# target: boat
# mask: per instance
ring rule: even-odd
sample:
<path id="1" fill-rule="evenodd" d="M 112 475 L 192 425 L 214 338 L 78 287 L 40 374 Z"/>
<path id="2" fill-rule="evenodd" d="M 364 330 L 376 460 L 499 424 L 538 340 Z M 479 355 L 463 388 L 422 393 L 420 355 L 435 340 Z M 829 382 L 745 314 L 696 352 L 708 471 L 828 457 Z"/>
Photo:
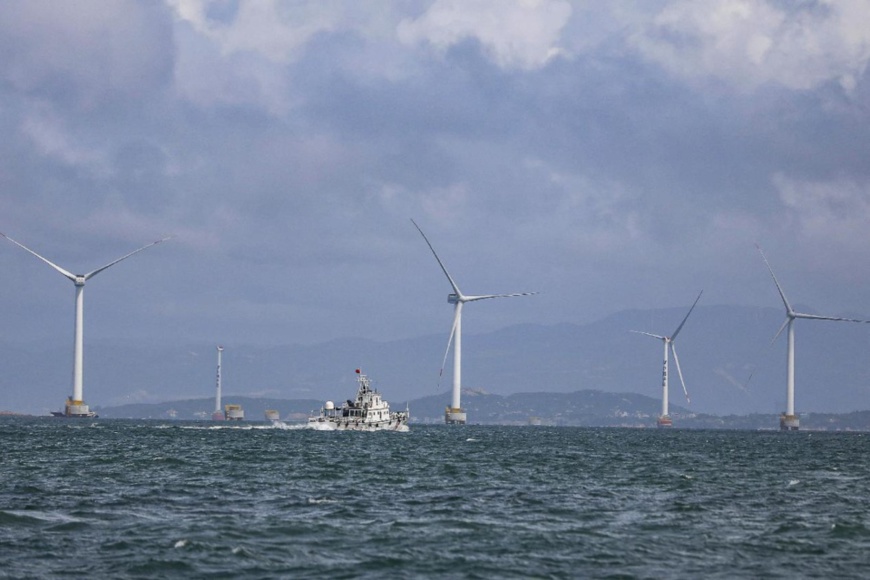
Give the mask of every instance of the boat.
<path id="1" fill-rule="evenodd" d="M 358 388 L 356 400 L 348 400 L 338 408 L 332 401 L 326 401 L 319 414 L 308 419 L 308 427 L 359 431 L 406 430 L 409 417 L 409 411 L 391 412 L 388 402 L 384 400 L 378 391 L 372 389 L 370 379 L 358 369 L 356 369 Z"/>
<path id="2" fill-rule="evenodd" d="M 273 409 L 268 409 L 264 411 L 265 420 L 270 421 L 276 421 L 280 420 L 280 415 L 278 411 Z"/>

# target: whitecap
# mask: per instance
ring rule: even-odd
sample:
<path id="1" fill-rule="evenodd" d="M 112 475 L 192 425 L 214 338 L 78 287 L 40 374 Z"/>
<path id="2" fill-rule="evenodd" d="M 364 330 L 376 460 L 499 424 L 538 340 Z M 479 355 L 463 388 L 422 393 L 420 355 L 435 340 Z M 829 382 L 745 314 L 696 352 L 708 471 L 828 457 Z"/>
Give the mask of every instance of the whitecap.
<path id="1" fill-rule="evenodd" d="M 251 430 L 253 427 L 249 425 L 183 425 L 180 429 L 199 430 L 225 430 L 229 429 L 234 430 Z"/>
<path id="2" fill-rule="evenodd" d="M 308 498 L 308 503 L 311 505 L 327 504 L 338 503 L 338 501 L 333 499 L 325 498 Z"/>
<path id="3" fill-rule="evenodd" d="M 5 513 L 16 516 L 30 518 L 46 522 L 57 523 L 83 522 L 85 520 L 58 512 L 50 512 L 35 510 L 6 510 Z"/>
<path id="4" fill-rule="evenodd" d="M 337 431 L 332 425 L 328 423 L 313 422 L 311 423 L 303 424 L 303 427 L 314 430 L 327 431 Z"/>
<path id="5" fill-rule="evenodd" d="M 184 548 L 188 544 L 188 540 L 186 539 L 182 539 L 175 542 L 174 547 L 176 549 Z"/>
<path id="6" fill-rule="evenodd" d="M 236 424 L 200 425 L 181 425 L 179 428 L 189 430 L 271 430 L 275 429 L 284 430 L 296 430 L 310 428 L 308 424 L 287 424 L 280 421 L 276 421 L 270 424 Z M 326 429 L 331 430 L 327 425 Z"/>
<path id="7" fill-rule="evenodd" d="M 271 425 L 263 427 L 268 429 L 291 430 L 299 430 L 309 428 L 307 424 L 303 423 L 295 424 L 288 424 L 282 421 L 273 421 Z"/>
<path id="8" fill-rule="evenodd" d="M 789 487 L 797 485 L 801 482 L 799 481 L 801 480 L 793 479 L 789 481 L 788 484 Z"/>

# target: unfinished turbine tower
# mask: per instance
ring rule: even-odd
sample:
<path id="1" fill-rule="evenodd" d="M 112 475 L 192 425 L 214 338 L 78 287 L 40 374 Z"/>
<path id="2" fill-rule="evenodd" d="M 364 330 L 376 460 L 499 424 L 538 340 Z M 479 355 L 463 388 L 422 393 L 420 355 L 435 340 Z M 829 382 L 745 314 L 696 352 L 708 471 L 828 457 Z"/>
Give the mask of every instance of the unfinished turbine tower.
<path id="1" fill-rule="evenodd" d="M 221 406 L 221 397 L 222 395 L 221 390 L 222 386 L 221 381 L 221 364 L 223 347 L 219 345 L 216 347 L 217 351 L 216 387 L 216 394 L 215 409 L 212 416 L 212 419 L 217 421 L 224 420 L 225 416 Z"/>
<path id="2" fill-rule="evenodd" d="M 116 264 L 148 248 L 172 238 L 168 236 L 150 243 L 103 266 L 86 274 L 73 274 L 1 232 L 1 236 L 33 255 L 50 266 L 75 284 L 75 314 L 73 370 L 73 394 L 67 398 L 64 411 L 52 412 L 54 416 L 77 418 L 87 418 L 97 416 L 84 401 L 83 396 L 83 294 L 85 283 L 98 274 Z"/>
<path id="3" fill-rule="evenodd" d="M 240 404 L 226 404 L 221 410 L 222 394 L 222 354 L 224 347 L 218 344 L 217 348 L 216 393 L 215 409 L 212 415 L 212 420 L 218 421 L 227 420 L 244 420 L 244 410 Z"/>
<path id="4" fill-rule="evenodd" d="M 462 308 L 464 303 L 494 298 L 527 296 L 537 294 L 537 292 L 531 292 L 507 294 L 470 296 L 462 294 L 457 284 L 450 275 L 428 239 L 413 219 L 411 220 L 426 242 L 446 276 L 454 292 L 448 295 L 448 303 L 454 304 L 454 320 L 441 368 L 441 373 L 455 336 L 455 343 L 453 347 L 454 358 L 452 399 L 451 406 L 447 407 L 445 413 L 445 423 L 450 424 L 465 424 L 467 420 L 467 415 L 460 402 L 461 389 L 461 324 Z"/>
<path id="5" fill-rule="evenodd" d="M 755 244 L 772 277 L 786 310 L 786 318 L 772 340 L 771 344 L 776 341 L 783 331 L 787 327 L 786 401 L 786 410 L 780 417 L 780 429 L 784 431 L 794 431 L 799 430 L 799 418 L 795 411 L 794 346 L 794 323 L 796 319 L 803 319 L 852 322 L 859 323 L 870 323 L 870 321 L 846 318 L 822 316 L 797 312 L 793 309 L 788 300 L 761 248 Z"/>

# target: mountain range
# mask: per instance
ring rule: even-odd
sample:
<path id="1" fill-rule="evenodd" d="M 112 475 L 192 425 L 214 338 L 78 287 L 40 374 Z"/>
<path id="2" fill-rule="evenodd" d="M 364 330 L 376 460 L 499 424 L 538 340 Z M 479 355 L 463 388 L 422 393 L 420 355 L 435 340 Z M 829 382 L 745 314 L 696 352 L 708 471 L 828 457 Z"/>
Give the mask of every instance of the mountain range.
<path id="1" fill-rule="evenodd" d="M 659 334 L 670 334 L 686 313 L 687 308 L 622 311 L 588 324 L 514 325 L 489 333 L 473 334 L 470 316 L 463 338 L 463 387 L 473 392 L 502 396 L 527 396 L 526 417 L 535 415 L 534 405 L 547 397 L 582 391 L 646 396 L 658 409 L 661 394 L 662 342 L 629 331 L 637 330 Z M 441 414 L 449 402 L 450 362 L 439 379 L 439 369 L 446 345 L 450 316 L 445 315 L 445 332 L 390 342 L 351 337 L 317 344 L 264 346 L 224 343 L 222 376 L 225 398 L 244 397 L 307 401 L 309 411 L 328 399 L 341 401 L 355 394 L 355 369 L 360 367 L 393 405 L 434 397 Z M 671 404 L 683 406 L 688 413 L 718 415 L 779 414 L 785 405 L 785 339 L 769 344 L 784 318 L 781 309 L 734 306 L 706 306 L 700 303 L 682 330 L 676 345 L 691 401 L 686 401 L 671 359 L 670 388 Z M 147 343 L 118 340 L 89 340 L 85 338 L 85 400 L 93 407 L 116 407 L 124 404 L 169 402 L 214 397 L 216 353 L 214 344 L 188 344 L 171 337 Z M 796 402 L 798 413 L 847 413 L 870 408 L 870 325 L 802 320 L 796 323 Z M 59 409 L 70 392 L 72 345 L 61 340 L 20 345 L 7 339 L 0 343 L 0 386 L 4 395 L 0 409 L 37 414 Z M 842 317 L 865 318 L 856 313 L 838 313 Z M 470 407 L 473 397 L 464 396 L 463 406 Z"/>
<path id="2" fill-rule="evenodd" d="M 655 428 L 660 411 L 660 401 L 648 396 L 629 393 L 608 393 L 592 390 L 569 393 L 518 393 L 506 396 L 466 390 L 463 395 L 471 424 Z M 212 397 L 171 402 L 130 404 L 98 409 L 101 418 L 197 421 L 210 421 L 214 403 Z M 775 430 L 778 425 L 778 417 L 772 414 L 760 414 L 719 416 L 692 412 L 678 404 L 670 408 L 675 428 Z M 312 399 L 289 400 L 264 398 L 230 397 L 231 402 L 245 408 L 245 422 L 265 422 L 265 410 L 277 411 L 281 422 L 288 425 L 304 424 L 322 403 Z M 870 410 L 843 414 L 811 413 L 802 416 L 802 430 L 838 430 L 870 431 Z M 449 398 L 449 392 L 406 402 L 411 413 L 411 424 L 443 424 L 444 400 Z M 400 403 L 392 408 L 405 409 Z"/>

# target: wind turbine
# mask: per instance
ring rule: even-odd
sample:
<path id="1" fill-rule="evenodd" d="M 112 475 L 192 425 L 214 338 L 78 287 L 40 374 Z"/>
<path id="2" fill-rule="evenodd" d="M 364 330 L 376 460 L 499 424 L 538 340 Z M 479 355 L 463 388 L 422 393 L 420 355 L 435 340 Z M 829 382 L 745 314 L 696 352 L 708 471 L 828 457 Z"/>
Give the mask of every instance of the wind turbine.
<path id="1" fill-rule="evenodd" d="M 495 298 L 526 296 L 537 294 L 537 292 L 532 292 L 505 294 L 468 296 L 463 294 L 454 280 L 449 273 L 426 236 L 413 219 L 411 220 L 426 242 L 447 278 L 454 292 L 448 295 L 448 303 L 454 304 L 454 320 L 441 368 L 442 372 L 449 351 L 455 337 L 453 364 L 454 362 L 453 378 L 452 405 L 445 410 L 445 422 L 449 424 L 465 424 L 467 417 L 460 404 L 461 382 L 461 319 L 463 303 Z"/>
<path id="2" fill-rule="evenodd" d="M 154 245 L 172 238 L 168 236 L 148 244 L 86 274 L 73 274 L 66 270 L 1 232 L 1 236 L 40 259 L 75 284 L 75 321 L 74 344 L 73 379 L 73 395 L 67 399 L 64 412 L 52 412 L 54 416 L 77 417 L 92 417 L 96 416 L 83 401 L 83 290 L 87 281 L 108 268 Z"/>
<path id="3" fill-rule="evenodd" d="M 688 403 L 690 401 L 681 370 L 678 357 L 675 348 L 675 341 L 677 336 L 683 327 L 699 300 L 703 292 L 701 291 L 690 309 L 682 321 L 673 333 L 669 336 L 658 335 L 640 331 L 630 331 L 662 340 L 664 348 L 663 363 L 662 388 L 662 413 L 657 422 L 659 427 L 672 427 L 672 421 L 669 415 L 668 369 L 669 361 L 669 349 L 673 354 L 677 369 L 684 393 Z"/>
<path id="4" fill-rule="evenodd" d="M 870 323 L 870 321 L 846 318 L 822 316 L 796 312 L 790 304 L 769 263 L 760 246 L 755 244 L 772 277 L 786 310 L 786 318 L 771 342 L 772 345 L 787 326 L 788 330 L 787 351 L 786 411 L 780 418 L 780 429 L 786 431 L 799 430 L 799 417 L 795 414 L 794 401 L 794 323 L 796 319 L 804 319 L 853 322 L 860 323 Z"/>

